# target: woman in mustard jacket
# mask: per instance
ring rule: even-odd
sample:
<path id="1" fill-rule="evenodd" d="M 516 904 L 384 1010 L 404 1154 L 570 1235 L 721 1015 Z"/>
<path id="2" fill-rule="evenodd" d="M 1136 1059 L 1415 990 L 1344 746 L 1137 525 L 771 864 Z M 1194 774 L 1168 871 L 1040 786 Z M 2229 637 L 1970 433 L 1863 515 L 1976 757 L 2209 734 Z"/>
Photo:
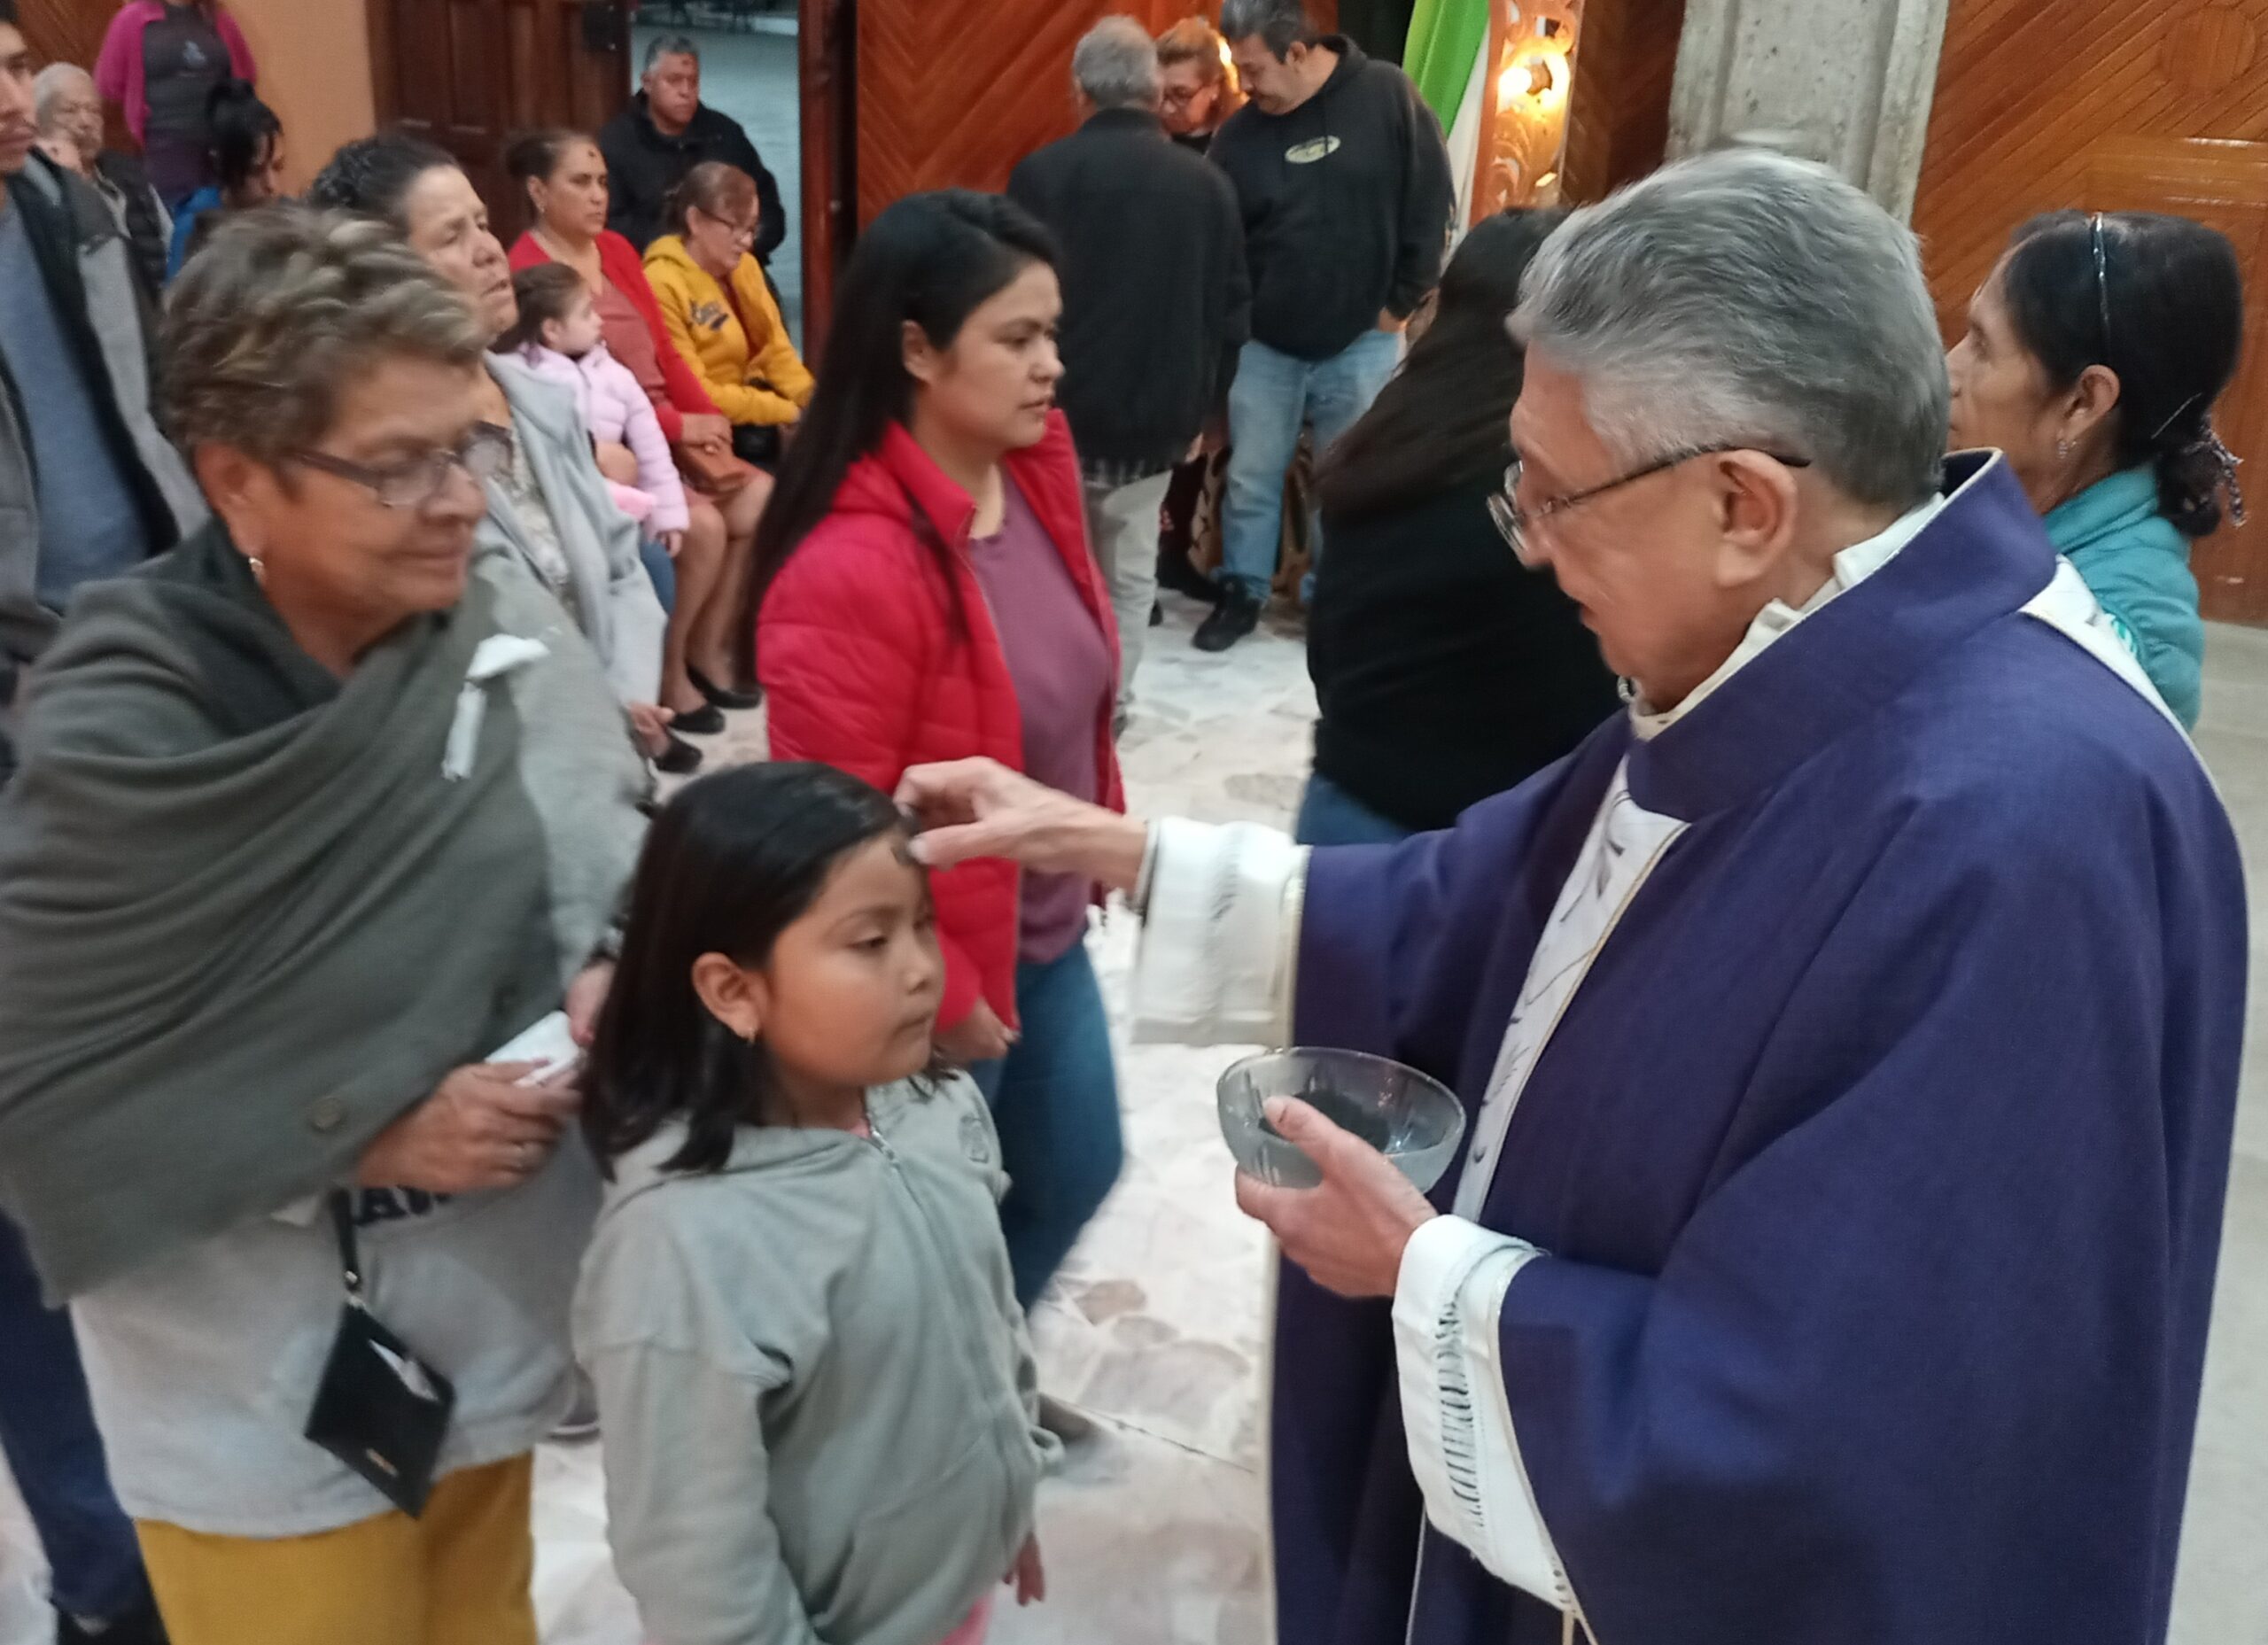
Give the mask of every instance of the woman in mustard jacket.
<path id="1" fill-rule="evenodd" d="M 735 447 L 743 456 L 765 463 L 776 459 L 778 431 L 795 423 L 812 393 L 813 380 L 791 341 L 760 266 L 751 251 L 759 210 L 756 184 L 745 173 L 721 162 L 704 162 L 689 171 L 671 201 L 673 232 L 655 242 L 646 252 L 645 267 L 672 338 L 701 378 L 717 406 L 734 425 Z"/>

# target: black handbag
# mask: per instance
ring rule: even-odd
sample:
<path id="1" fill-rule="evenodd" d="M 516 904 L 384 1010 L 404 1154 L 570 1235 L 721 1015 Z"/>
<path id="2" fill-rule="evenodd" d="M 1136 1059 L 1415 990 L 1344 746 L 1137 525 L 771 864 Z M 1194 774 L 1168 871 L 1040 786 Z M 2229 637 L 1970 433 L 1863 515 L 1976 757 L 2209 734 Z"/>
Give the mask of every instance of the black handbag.
<path id="1" fill-rule="evenodd" d="M 784 449 L 782 429 L 778 425 L 735 424 L 733 429 L 733 447 L 735 456 L 769 473 L 777 469 Z"/>
<path id="2" fill-rule="evenodd" d="M 330 1205 L 340 1254 L 346 1301 L 306 1429 L 306 1437 L 331 1453 L 413 1519 L 421 1514 L 433 1487 L 435 1469 L 455 1401 L 454 1387 L 371 1315 L 366 1306 L 350 1197 L 344 1190 L 331 1192 Z"/>

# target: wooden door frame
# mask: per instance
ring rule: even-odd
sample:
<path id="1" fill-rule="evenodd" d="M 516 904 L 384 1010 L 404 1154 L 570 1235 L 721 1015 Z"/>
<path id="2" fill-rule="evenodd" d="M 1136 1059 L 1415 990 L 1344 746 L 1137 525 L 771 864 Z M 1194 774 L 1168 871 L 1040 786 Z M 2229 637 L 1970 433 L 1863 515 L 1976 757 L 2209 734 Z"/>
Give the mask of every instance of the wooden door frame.
<path id="1" fill-rule="evenodd" d="M 804 353 L 814 361 L 823 349 L 831 315 L 833 289 L 857 233 L 856 50 L 857 0 L 798 0 L 798 68 Z"/>

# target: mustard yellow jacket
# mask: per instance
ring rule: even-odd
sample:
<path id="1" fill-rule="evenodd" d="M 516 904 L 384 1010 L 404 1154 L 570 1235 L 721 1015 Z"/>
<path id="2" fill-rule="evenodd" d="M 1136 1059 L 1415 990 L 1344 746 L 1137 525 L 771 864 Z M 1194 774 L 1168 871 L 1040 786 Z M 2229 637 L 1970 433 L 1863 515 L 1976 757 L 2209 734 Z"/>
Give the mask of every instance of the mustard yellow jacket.
<path id="1" fill-rule="evenodd" d="M 756 258 L 744 254 L 733 275 L 731 301 L 717 281 L 694 260 L 680 236 L 659 238 L 647 250 L 644 267 L 675 345 L 700 376 L 719 410 L 735 424 L 781 424 L 793 422 L 810 398 L 814 380 L 795 349 Z M 741 316 L 761 333 L 751 337 Z"/>

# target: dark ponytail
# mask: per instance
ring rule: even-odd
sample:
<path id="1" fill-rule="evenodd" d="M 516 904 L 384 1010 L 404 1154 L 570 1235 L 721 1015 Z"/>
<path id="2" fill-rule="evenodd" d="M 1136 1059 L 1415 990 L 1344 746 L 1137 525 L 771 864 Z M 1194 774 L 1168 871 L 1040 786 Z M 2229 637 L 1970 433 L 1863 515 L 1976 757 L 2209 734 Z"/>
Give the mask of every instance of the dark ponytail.
<path id="1" fill-rule="evenodd" d="M 206 97 L 206 113 L 210 154 L 221 190 L 227 193 L 239 190 L 264 161 L 272 143 L 283 134 L 280 119 L 259 97 L 252 82 L 229 77 L 214 84 Z"/>
<path id="2" fill-rule="evenodd" d="M 1003 196 L 953 190 L 913 194 L 889 206 L 860 236 L 835 296 L 833 323 L 799 431 L 788 445 L 756 533 L 755 552 L 758 601 L 805 537 L 825 518 L 851 464 L 877 450 L 889 424 L 911 418 L 914 384 L 904 364 L 904 326 L 915 322 L 936 348 L 949 348 L 971 314 L 1037 262 L 1057 266 L 1060 255 L 1049 232 L 1025 211 Z M 925 532 L 925 538 L 952 588 L 947 546 Z"/>
<path id="3" fill-rule="evenodd" d="M 2062 211 L 2031 219 L 2016 231 L 2002 279 L 2007 306 L 2019 339 L 2041 365 L 2053 389 L 2069 390 L 2090 365 L 2106 366 L 2121 384 L 2113 430 L 2113 460 L 2121 469 L 2150 462 L 2157 473 L 2161 513 L 2188 537 L 2203 537 L 2221 524 L 2225 493 L 2241 519 L 2232 459 L 2211 428 L 2211 409 L 2235 371 L 2242 330 L 2242 282 L 2234 250 L 2219 231 L 2179 216 L 2136 213 L 2101 214 Z"/>
<path id="4" fill-rule="evenodd" d="M 425 139 L 403 132 L 392 131 L 342 144 L 311 185 L 307 198 L 313 205 L 352 211 L 391 222 L 400 231 L 408 232 L 404 206 L 413 186 L 429 172 L 439 169 L 459 169 L 459 163 L 452 155 Z"/>

